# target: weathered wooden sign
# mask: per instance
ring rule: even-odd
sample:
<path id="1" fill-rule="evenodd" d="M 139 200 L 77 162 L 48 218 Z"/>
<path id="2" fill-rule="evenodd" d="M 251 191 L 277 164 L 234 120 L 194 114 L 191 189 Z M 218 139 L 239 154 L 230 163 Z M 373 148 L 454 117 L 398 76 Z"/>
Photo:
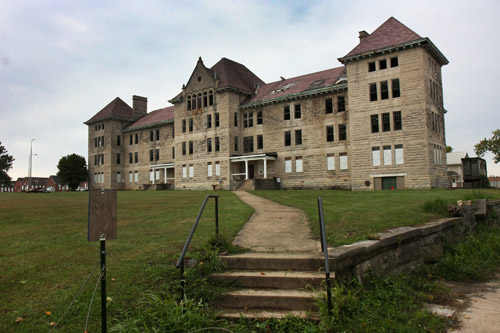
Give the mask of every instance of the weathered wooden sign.
<path id="1" fill-rule="evenodd" d="M 102 236 L 106 239 L 116 239 L 117 202 L 117 192 L 114 190 L 109 190 L 91 189 L 89 192 L 89 202 L 88 225 L 88 241 L 99 241 Z"/>

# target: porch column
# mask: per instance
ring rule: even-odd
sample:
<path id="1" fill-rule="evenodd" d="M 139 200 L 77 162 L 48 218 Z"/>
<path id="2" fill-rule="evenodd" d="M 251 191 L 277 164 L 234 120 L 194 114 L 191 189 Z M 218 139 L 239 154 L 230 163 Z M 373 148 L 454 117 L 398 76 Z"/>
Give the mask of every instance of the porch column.
<path id="1" fill-rule="evenodd" d="M 264 172 L 263 170 L 264 174 L 264 179 L 267 179 L 267 159 L 264 158 L 263 162 Z"/>
<path id="2" fill-rule="evenodd" d="M 249 179 L 248 176 L 248 162 L 247 160 L 243 161 L 245 162 L 245 180 Z"/>
<path id="3" fill-rule="evenodd" d="M 167 169 L 165 166 L 164 171 L 164 184 L 167 184 Z"/>

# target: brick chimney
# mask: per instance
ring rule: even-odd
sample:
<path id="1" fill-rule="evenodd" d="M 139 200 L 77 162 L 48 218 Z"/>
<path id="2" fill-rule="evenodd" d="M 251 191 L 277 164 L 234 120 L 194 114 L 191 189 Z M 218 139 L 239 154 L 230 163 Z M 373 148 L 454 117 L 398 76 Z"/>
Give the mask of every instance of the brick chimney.
<path id="1" fill-rule="evenodd" d="M 137 119 L 142 117 L 146 115 L 147 113 L 147 98 L 141 96 L 133 95 L 133 113 L 134 119 Z"/>
<path id="2" fill-rule="evenodd" d="M 361 43 L 365 38 L 369 36 L 369 32 L 368 34 L 367 32 L 363 30 L 364 31 L 360 31 L 359 34 L 359 38 Z"/>

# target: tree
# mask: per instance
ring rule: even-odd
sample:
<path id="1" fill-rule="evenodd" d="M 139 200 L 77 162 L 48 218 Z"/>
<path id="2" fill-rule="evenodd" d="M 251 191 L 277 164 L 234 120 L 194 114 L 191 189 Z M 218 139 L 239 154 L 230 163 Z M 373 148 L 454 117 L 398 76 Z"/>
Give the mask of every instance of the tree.
<path id="1" fill-rule="evenodd" d="M 14 159 L 10 154 L 9 156 L 6 149 L 3 145 L 0 141 L 0 185 L 10 186 L 11 179 L 7 172 L 8 172 L 8 170 L 12 168 L 12 164 L 14 160 Z"/>
<path id="2" fill-rule="evenodd" d="M 477 156 L 481 157 L 487 152 L 491 152 L 494 156 L 494 162 L 499 164 L 500 160 L 500 130 L 498 129 L 492 132 L 492 137 L 488 139 L 485 138 L 475 145 L 474 149 Z"/>
<path id="3" fill-rule="evenodd" d="M 85 158 L 79 155 L 75 154 L 71 154 L 61 158 L 58 164 L 58 170 L 57 175 L 63 184 L 67 184 L 71 189 L 71 190 L 75 190 L 83 180 L 84 181 L 88 179 L 88 173 L 87 166 Z"/>
<path id="4" fill-rule="evenodd" d="M 446 148 L 446 153 L 449 153 L 453 152 L 453 147 L 447 145 Z"/>

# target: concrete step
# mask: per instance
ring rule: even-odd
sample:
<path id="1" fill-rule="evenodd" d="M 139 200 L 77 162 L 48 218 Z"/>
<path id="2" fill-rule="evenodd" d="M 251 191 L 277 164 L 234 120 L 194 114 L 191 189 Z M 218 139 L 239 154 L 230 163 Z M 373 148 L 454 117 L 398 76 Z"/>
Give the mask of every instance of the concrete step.
<path id="1" fill-rule="evenodd" d="M 223 297 L 216 301 L 216 308 L 248 309 L 283 310 L 314 311 L 318 310 L 314 302 L 316 297 L 323 297 L 323 292 L 313 292 L 294 290 L 264 290 L 240 289 L 222 294 Z"/>
<path id="2" fill-rule="evenodd" d="M 319 320 L 317 314 L 306 311 L 301 311 L 295 310 L 291 311 L 273 310 L 266 310 L 256 309 L 252 310 L 236 309 L 220 309 L 219 308 L 220 312 L 217 317 L 221 319 L 230 320 L 237 320 L 241 318 L 265 320 L 266 319 L 281 319 L 288 316 L 301 317 L 299 318 L 314 320 Z"/>
<path id="3" fill-rule="evenodd" d="M 324 268 L 324 260 L 320 253 L 316 254 L 302 253 L 289 254 L 285 253 L 246 253 L 242 254 L 227 256 L 220 256 L 226 262 L 228 270 L 238 270 L 269 271 L 273 270 L 284 271 L 320 271 L 323 266 Z"/>
<path id="4" fill-rule="evenodd" d="M 319 289 L 323 280 L 325 279 L 325 274 L 317 272 L 302 272 L 280 271 L 230 271 L 217 274 L 212 274 L 211 278 L 217 281 L 233 284 L 240 287 L 251 288 L 287 289 L 305 289 L 309 288 Z"/>

